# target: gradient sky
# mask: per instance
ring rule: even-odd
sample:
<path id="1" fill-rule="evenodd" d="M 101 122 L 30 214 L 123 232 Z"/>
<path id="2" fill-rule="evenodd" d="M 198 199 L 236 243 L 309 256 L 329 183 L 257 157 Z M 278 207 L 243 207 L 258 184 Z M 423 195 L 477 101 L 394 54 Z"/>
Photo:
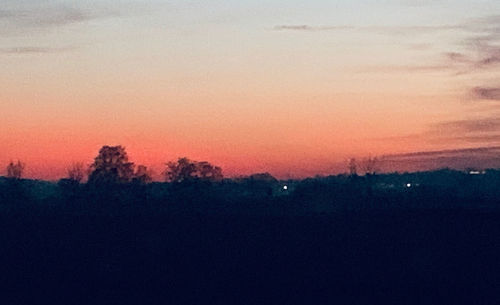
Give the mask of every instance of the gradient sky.
<path id="1" fill-rule="evenodd" d="M 348 157 L 496 146 L 500 144 L 500 5 L 496 0 L 356 0 L 176 1 L 86 1 L 0 0 L 0 175 L 8 161 L 20 159 L 27 163 L 27 175 L 36 178 L 54 179 L 64 176 L 66 166 L 76 161 L 90 163 L 102 145 L 125 145 L 132 161 L 150 166 L 158 173 L 165 162 L 182 156 L 209 161 L 223 167 L 226 176 L 268 171 L 280 177 L 299 177 L 337 172 Z"/>

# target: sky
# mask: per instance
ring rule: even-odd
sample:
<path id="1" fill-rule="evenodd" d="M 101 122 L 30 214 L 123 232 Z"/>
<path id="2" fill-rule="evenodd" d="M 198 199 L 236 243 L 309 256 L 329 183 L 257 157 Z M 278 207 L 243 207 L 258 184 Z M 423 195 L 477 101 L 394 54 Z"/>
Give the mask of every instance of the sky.
<path id="1" fill-rule="evenodd" d="M 165 162 L 184 156 L 197 160 L 206 160 L 222 167 L 227 177 L 265 171 L 282 178 L 304 177 L 345 171 L 347 158 L 371 156 L 406 156 L 413 153 L 451 151 L 455 159 L 458 152 L 497 151 L 500 138 L 500 1 L 488 0 L 318 0 L 134 1 L 0 0 L 0 176 L 9 161 L 19 159 L 27 164 L 26 175 L 33 178 L 56 179 L 64 176 L 67 167 L 74 161 L 90 164 L 102 145 L 124 145 L 132 162 L 150 166 L 159 176 Z M 482 160 L 490 166 L 493 154 L 488 152 Z M 404 168 L 400 161 L 394 170 Z"/>

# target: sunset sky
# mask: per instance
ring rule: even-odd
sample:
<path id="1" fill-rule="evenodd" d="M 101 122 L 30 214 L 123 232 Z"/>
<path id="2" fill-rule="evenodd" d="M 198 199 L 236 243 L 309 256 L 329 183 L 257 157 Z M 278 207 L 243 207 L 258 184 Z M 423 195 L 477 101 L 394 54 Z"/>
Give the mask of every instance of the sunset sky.
<path id="1" fill-rule="evenodd" d="M 492 147 L 500 145 L 500 0 L 312 0 L 140 1 L 94 0 L 88 1 L 0 0 L 0 176 L 9 161 L 20 159 L 27 164 L 27 177 L 56 179 L 64 176 L 66 167 L 76 160 L 90 164 L 102 145 L 124 145 L 133 163 L 149 165 L 159 174 L 165 162 L 183 156 L 220 165 L 228 176 L 267 171 L 282 178 L 337 173 L 349 157 Z"/>

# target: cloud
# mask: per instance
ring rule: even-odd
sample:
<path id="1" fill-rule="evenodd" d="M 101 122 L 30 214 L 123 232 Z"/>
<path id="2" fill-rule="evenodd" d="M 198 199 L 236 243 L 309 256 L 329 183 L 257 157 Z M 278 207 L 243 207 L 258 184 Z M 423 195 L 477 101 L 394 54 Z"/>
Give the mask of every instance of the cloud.
<path id="1" fill-rule="evenodd" d="M 487 100 L 496 101 L 500 101 L 500 87 L 473 87 L 470 92 L 472 97 L 476 99 Z"/>
<path id="2" fill-rule="evenodd" d="M 484 55 L 484 57 L 480 60 L 478 62 L 479 65 L 484 67 L 487 66 L 495 65 L 500 63 L 500 47 L 492 50 L 491 49 L 483 51 Z"/>
<path id="3" fill-rule="evenodd" d="M 18 5 L 0 9 L 0 33 L 7 35 L 19 35 L 30 34 L 34 31 L 52 29 L 73 24 L 81 23 L 95 19 L 113 16 L 118 14 L 102 7 L 85 8 L 73 5 L 52 4 L 48 2 L 36 3 L 29 2 L 28 4 Z"/>
<path id="4" fill-rule="evenodd" d="M 479 135 L 459 136 L 453 137 L 449 139 L 450 142 L 459 143 L 500 143 L 500 134 L 495 134 Z"/>
<path id="5" fill-rule="evenodd" d="M 40 54 L 55 53 L 59 53 L 67 51 L 74 49 L 70 47 L 62 48 L 56 48 L 40 47 L 30 46 L 26 46 L 24 47 L 4 48 L 0 48 L 0 54 Z"/>
<path id="6" fill-rule="evenodd" d="M 475 28 L 479 27 L 482 28 L 487 27 L 491 29 L 498 29 L 498 25 L 500 24 L 500 15 L 488 15 L 490 16 L 485 16 L 477 18 L 475 18 L 471 20 L 467 23 L 470 28 Z"/>
<path id="7" fill-rule="evenodd" d="M 294 31 L 310 31 L 314 30 L 314 28 L 310 26 L 306 25 L 279 25 L 274 27 L 274 30 L 279 31 L 283 31 L 287 30 Z"/>
<path id="8" fill-rule="evenodd" d="M 452 75 L 460 75 L 468 73 L 472 71 L 472 66 L 477 64 L 474 60 L 467 55 L 459 52 L 444 52 L 440 59 L 426 65 L 422 64 L 408 65 L 385 65 L 366 67 L 362 68 L 357 72 L 370 73 L 376 73 L 409 72 L 427 73 L 444 72 L 452 73 Z M 410 45 L 411 50 L 427 50 L 431 48 L 425 43 L 421 48 Z"/>
<path id="9" fill-rule="evenodd" d="M 76 24 L 84 23 L 91 20 L 115 16 L 118 14 L 103 7 L 96 6 L 84 8 L 78 4 L 63 4 L 46 1 L 30 1 L 26 0 L 15 1 L 5 0 L 8 2 L 0 8 L 0 37 L 4 38 L 15 37 L 27 37 L 32 41 L 37 40 L 33 38 L 37 35 L 56 30 L 60 28 Z M 27 54 L 40 54 L 59 53 L 75 49 L 75 47 L 60 47 L 48 46 L 26 45 L 18 46 L 13 43 L 9 46 L 4 44 L 0 51 L 0 55 Z"/>
<path id="10" fill-rule="evenodd" d="M 295 25 L 291 24 L 289 25 L 278 25 L 274 27 L 274 31 L 302 31 L 306 32 L 329 31 L 343 31 L 348 30 L 364 32 L 374 32 L 384 34 L 398 34 L 419 33 L 454 30 L 461 29 L 463 25 L 448 25 L 426 26 L 427 25 L 419 26 L 367 26 L 339 25 L 329 26 L 315 26 L 304 24 Z"/>
<path id="11" fill-rule="evenodd" d="M 461 41 L 458 45 L 458 47 L 462 47 L 464 50 L 460 52 L 450 52 L 450 54 L 455 54 L 458 56 L 450 56 L 449 59 L 455 62 L 468 63 L 471 71 L 478 71 L 492 67 L 500 64 L 500 16 L 489 16 L 472 20 L 465 24 L 464 25 L 464 30 L 469 37 Z"/>
<path id="12" fill-rule="evenodd" d="M 475 133 L 496 132 L 500 132 L 500 118 L 495 118 L 491 118 L 471 119 L 442 122 L 437 124 L 432 125 L 429 132 L 431 133 L 448 135 L 453 134 L 464 134 Z"/>
<path id="13" fill-rule="evenodd" d="M 420 158 L 425 157 L 432 157 L 453 156 L 467 154 L 494 154 L 500 156 L 500 146 L 484 146 L 486 147 L 481 147 L 458 149 L 452 149 L 432 151 L 415 152 L 402 154 L 397 154 L 385 155 L 383 159 L 411 158 L 414 157 Z"/>
<path id="14" fill-rule="evenodd" d="M 404 72 L 412 72 L 431 73 L 447 71 L 452 71 L 452 67 L 448 65 L 440 64 L 434 65 L 386 65 L 363 67 L 356 71 L 362 73 L 383 73 Z"/>
<path id="15" fill-rule="evenodd" d="M 477 118 L 449 121 L 442 122 L 430 125 L 427 130 L 420 135 L 420 138 L 430 143 L 441 144 L 460 144 L 481 143 L 484 145 L 500 144 L 500 117 L 491 116 L 489 117 Z"/>
<path id="16" fill-rule="evenodd" d="M 481 143 L 481 145 L 500 145 L 500 118 L 493 115 L 489 117 L 475 118 L 456 120 L 447 121 L 431 124 L 423 132 L 394 137 L 387 137 L 375 139 L 378 141 L 401 143 L 405 143 L 409 141 L 427 142 L 431 144 L 446 145 L 472 144 Z"/>
<path id="17" fill-rule="evenodd" d="M 455 48 L 461 47 L 466 49 L 461 51 L 454 50 L 444 53 L 445 62 L 441 64 L 437 63 L 433 65 L 438 67 L 448 65 L 456 65 L 453 67 L 448 67 L 459 71 L 455 74 L 462 74 L 475 71 L 479 71 L 500 64 L 500 15 L 493 15 L 479 18 L 470 19 L 464 22 L 454 24 L 434 25 L 422 25 L 404 26 L 398 25 L 376 26 L 338 25 L 328 26 L 317 26 L 305 24 L 300 24 L 278 25 L 274 27 L 275 31 L 316 32 L 323 31 L 344 31 L 367 32 L 388 35 L 408 35 L 429 34 L 438 33 L 446 31 L 455 31 L 459 34 L 469 36 L 456 43 Z M 428 50 L 428 44 L 419 44 L 425 46 L 422 50 Z M 419 49 L 412 46 L 411 46 L 413 50 Z M 430 70 L 424 68 L 423 71 Z"/>
<path id="18" fill-rule="evenodd" d="M 437 39 L 438 35 L 452 31 L 456 41 L 448 44 L 449 50 L 435 54 L 434 62 L 424 62 L 415 64 L 363 67 L 359 72 L 391 73 L 395 72 L 420 73 L 448 72 L 455 76 L 473 73 L 475 77 L 467 77 L 468 82 L 478 79 L 494 81 L 498 76 L 497 69 L 500 64 L 500 15 L 493 15 L 468 20 L 449 25 L 427 26 L 337 26 L 289 25 L 281 25 L 273 28 L 277 31 L 311 32 L 320 31 L 348 31 L 389 35 L 407 34 L 410 38 L 414 34 L 426 34 L 425 39 Z M 432 158 L 432 164 L 463 166 L 467 164 L 471 164 L 470 160 L 474 160 L 473 164 L 487 164 L 486 159 L 493 160 L 500 166 L 500 145 L 500 127 L 500 114 L 491 113 L 491 109 L 478 111 L 479 103 L 471 110 L 478 118 L 473 117 L 460 120 L 445 121 L 429 125 L 425 132 L 384 140 L 391 141 L 402 141 L 415 140 L 442 145 L 458 145 L 462 146 L 483 145 L 484 147 L 471 149 L 416 153 L 410 156 L 403 156 L 402 163 L 410 159 L 406 157 L 414 157 L 420 160 L 421 157 Z M 479 86 L 473 83 L 469 83 L 469 89 L 466 93 L 468 99 L 491 101 L 500 101 L 500 87 L 494 86 Z M 435 40 L 419 40 L 420 45 L 410 47 L 414 50 L 428 53 L 430 44 Z M 397 45 L 402 45 L 399 39 Z M 420 165 L 420 161 L 414 161 Z"/>
<path id="19" fill-rule="evenodd" d="M 497 45 L 500 43 L 500 37 L 497 39 L 487 38 L 489 39 L 482 39 L 485 37 L 476 39 L 476 38 L 465 40 L 464 45 L 466 50 L 461 52 L 455 51 L 444 53 L 450 64 L 457 65 L 461 65 L 466 72 L 477 72 L 493 68 L 500 64 L 500 46 Z"/>
<path id="20" fill-rule="evenodd" d="M 394 34 L 400 32 L 410 32 L 417 33 L 427 32 L 431 33 L 446 30 L 455 30 L 462 38 L 453 43 L 449 46 L 450 50 L 437 56 L 434 62 L 426 65 L 382 67 L 371 70 L 377 72 L 436 72 L 441 71 L 448 72 L 455 76 L 474 73 L 475 74 L 485 74 L 489 72 L 490 78 L 500 65 L 500 16 L 496 15 L 472 19 L 465 22 L 447 26 L 429 26 L 395 27 L 375 27 L 371 30 L 384 32 L 388 34 Z M 480 88 L 476 92 L 472 92 L 472 97 L 481 99 L 498 100 L 498 92 L 493 88 Z M 429 51 L 425 47 L 421 51 Z M 418 48 L 412 48 L 412 50 L 418 50 Z"/>
<path id="21" fill-rule="evenodd" d="M 500 146 L 480 146 L 482 147 L 428 151 L 400 154 L 387 155 L 382 157 L 381 167 L 385 171 L 399 170 L 400 171 L 413 171 L 430 170 L 442 168 L 451 168 L 460 170 L 464 170 L 472 168 L 479 169 L 496 168 L 500 167 Z"/>
<path id="22" fill-rule="evenodd" d="M 299 25 L 279 25 L 274 27 L 275 32 L 276 31 L 323 31 L 344 30 L 349 30 L 356 29 L 356 27 L 350 26 L 321 26 Z"/>
<path id="23" fill-rule="evenodd" d="M 471 63 L 471 59 L 466 55 L 462 53 L 456 52 L 447 52 L 443 54 L 447 59 L 454 62 L 463 63 Z"/>
<path id="24" fill-rule="evenodd" d="M 91 14 L 80 9 L 67 7 L 54 7 L 56 8 L 15 10 L 4 11 L 0 11 L 0 19 L 9 25 L 27 27 L 42 27 L 59 26 L 88 20 L 92 18 Z"/>

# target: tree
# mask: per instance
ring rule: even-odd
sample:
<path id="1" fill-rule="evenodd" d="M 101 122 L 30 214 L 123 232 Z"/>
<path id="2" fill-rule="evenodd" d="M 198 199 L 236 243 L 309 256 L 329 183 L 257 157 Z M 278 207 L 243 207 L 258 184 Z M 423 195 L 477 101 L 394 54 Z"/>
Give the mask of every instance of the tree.
<path id="1" fill-rule="evenodd" d="M 351 158 L 349 161 L 348 167 L 349 169 L 349 175 L 352 176 L 357 176 L 357 162 L 355 158 Z"/>
<path id="2" fill-rule="evenodd" d="M 128 156 L 123 146 L 103 146 L 100 150 L 98 154 L 90 168 L 92 172 L 89 177 L 89 183 L 93 184 L 97 183 L 112 184 L 125 183 L 130 182 L 134 174 L 134 164 L 128 160 Z"/>
<path id="3" fill-rule="evenodd" d="M 67 170 L 67 173 L 68 179 L 79 183 L 85 178 L 85 168 L 84 164 L 80 162 L 75 162 L 77 163 L 73 163 Z"/>
<path id="4" fill-rule="evenodd" d="M 25 168 L 25 164 L 18 160 L 15 164 L 12 160 L 7 167 L 7 178 L 16 179 L 20 179 L 22 176 Z"/>
<path id="5" fill-rule="evenodd" d="M 277 179 L 269 173 L 265 172 L 266 173 L 259 173 L 253 174 L 242 180 L 246 183 L 248 188 L 255 194 L 253 195 L 263 194 L 267 196 L 271 196 L 273 194 L 273 190 L 278 189 L 279 185 L 279 180 Z"/>
<path id="6" fill-rule="evenodd" d="M 258 173 L 250 175 L 247 179 L 251 181 L 256 181 L 268 183 L 278 183 L 279 181 L 273 176 L 270 173 L 266 172 L 264 173 Z"/>
<path id="7" fill-rule="evenodd" d="M 197 166 L 199 173 L 199 178 L 203 180 L 206 180 L 214 182 L 218 182 L 222 181 L 223 177 L 222 170 L 220 167 L 214 166 L 208 162 L 204 161 L 200 162 L 198 162 Z"/>
<path id="8" fill-rule="evenodd" d="M 363 171 L 364 171 L 366 175 L 375 175 L 379 170 L 380 172 L 379 165 L 379 159 L 376 157 L 369 156 L 363 160 L 360 166 Z"/>
<path id="9" fill-rule="evenodd" d="M 132 182 L 142 184 L 146 184 L 152 182 L 152 174 L 150 170 L 145 166 L 143 165 L 139 165 L 136 170 L 132 179 Z"/>
<path id="10" fill-rule="evenodd" d="M 184 157 L 185 158 L 180 158 L 175 162 L 169 162 L 166 164 L 167 168 L 165 172 L 165 177 L 167 182 L 175 182 L 177 183 L 193 181 L 202 181 L 217 182 L 223 179 L 222 171 L 220 167 L 214 166 L 208 162 L 204 161 L 200 162 L 191 160 Z"/>

